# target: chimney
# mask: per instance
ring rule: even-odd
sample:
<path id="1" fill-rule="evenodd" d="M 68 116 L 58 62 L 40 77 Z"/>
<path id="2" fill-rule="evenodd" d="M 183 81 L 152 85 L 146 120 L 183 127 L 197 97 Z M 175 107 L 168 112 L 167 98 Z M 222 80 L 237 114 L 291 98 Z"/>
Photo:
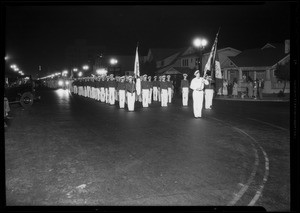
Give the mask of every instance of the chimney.
<path id="1" fill-rule="evenodd" d="M 285 40 L 285 54 L 288 54 L 290 51 L 290 40 Z"/>

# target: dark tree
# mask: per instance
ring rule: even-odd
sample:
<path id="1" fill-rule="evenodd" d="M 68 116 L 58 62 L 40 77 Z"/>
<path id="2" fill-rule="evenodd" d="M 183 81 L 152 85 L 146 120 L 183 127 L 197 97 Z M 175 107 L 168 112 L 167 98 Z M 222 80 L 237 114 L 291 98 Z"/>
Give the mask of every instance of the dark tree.
<path id="1" fill-rule="evenodd" d="M 286 62 L 288 63 L 282 64 L 277 64 L 276 68 L 275 69 L 274 73 L 277 79 L 284 82 L 284 85 L 282 93 L 284 94 L 285 88 L 286 88 L 286 84 L 289 80 L 290 82 L 290 61 Z"/>

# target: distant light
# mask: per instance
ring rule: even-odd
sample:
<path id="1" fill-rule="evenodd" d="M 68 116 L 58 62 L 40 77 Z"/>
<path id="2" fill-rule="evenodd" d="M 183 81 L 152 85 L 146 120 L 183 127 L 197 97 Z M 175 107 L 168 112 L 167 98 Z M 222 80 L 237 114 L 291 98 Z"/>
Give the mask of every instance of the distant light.
<path id="1" fill-rule="evenodd" d="M 194 46 L 199 47 L 205 47 L 207 44 L 207 40 L 205 39 L 196 38 L 196 40 L 195 38 L 193 42 Z"/>
<path id="2" fill-rule="evenodd" d="M 88 65 L 84 65 L 82 68 L 85 70 L 88 70 L 89 68 L 89 66 Z"/>
<path id="3" fill-rule="evenodd" d="M 17 66 L 14 64 L 10 66 L 10 68 L 15 69 Z"/>
<path id="4" fill-rule="evenodd" d="M 29 80 L 29 77 L 25 77 L 26 80 Z"/>
<path id="5" fill-rule="evenodd" d="M 69 81 L 66 81 L 65 84 L 68 85 L 69 85 Z"/>
<path id="6" fill-rule="evenodd" d="M 24 74 L 25 73 L 21 73 L 22 77 Z"/>
<path id="7" fill-rule="evenodd" d="M 63 81 L 61 79 L 59 82 L 58 80 L 58 85 L 61 86 L 63 86 Z"/>
<path id="8" fill-rule="evenodd" d="M 115 59 L 113 57 L 110 61 L 110 65 L 111 63 L 113 65 L 118 63 L 119 62 Z"/>
<path id="9" fill-rule="evenodd" d="M 77 68 L 73 68 L 73 71 L 76 72 L 79 70 Z"/>
<path id="10" fill-rule="evenodd" d="M 5 60 L 8 60 L 9 58 L 9 56 L 5 56 Z"/>
<path id="11" fill-rule="evenodd" d="M 82 72 L 79 72 L 78 75 L 80 78 L 82 76 Z"/>
<path id="12" fill-rule="evenodd" d="M 14 71 L 19 71 L 19 68 L 14 68 Z"/>

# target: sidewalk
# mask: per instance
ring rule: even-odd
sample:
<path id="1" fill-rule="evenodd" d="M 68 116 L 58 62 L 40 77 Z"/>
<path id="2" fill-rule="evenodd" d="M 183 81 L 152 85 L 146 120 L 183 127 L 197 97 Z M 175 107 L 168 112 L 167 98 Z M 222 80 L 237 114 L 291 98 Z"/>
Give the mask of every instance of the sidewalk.
<path id="1" fill-rule="evenodd" d="M 290 100 L 290 94 L 284 94 L 287 96 L 283 97 L 278 97 L 277 94 L 265 94 L 263 97 L 263 99 L 258 99 L 260 98 L 254 99 L 252 97 L 252 99 L 245 97 L 246 98 L 241 98 L 240 96 L 235 98 L 227 96 L 215 96 L 214 99 L 217 100 L 240 101 L 245 101 L 262 102 L 289 102 Z"/>

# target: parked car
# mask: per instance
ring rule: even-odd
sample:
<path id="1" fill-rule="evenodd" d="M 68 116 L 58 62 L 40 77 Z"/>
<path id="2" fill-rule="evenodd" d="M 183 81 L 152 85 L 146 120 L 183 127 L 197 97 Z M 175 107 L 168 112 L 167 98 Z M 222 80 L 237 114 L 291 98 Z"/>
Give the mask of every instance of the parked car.
<path id="1" fill-rule="evenodd" d="M 21 104 L 24 108 L 29 108 L 36 100 L 40 100 L 40 96 L 37 95 L 35 88 L 35 83 L 31 76 L 32 75 L 26 75 L 22 76 L 16 76 L 18 77 L 12 76 L 5 76 L 5 84 L 4 97 L 8 98 L 9 104 L 13 104 L 17 103 Z"/>

